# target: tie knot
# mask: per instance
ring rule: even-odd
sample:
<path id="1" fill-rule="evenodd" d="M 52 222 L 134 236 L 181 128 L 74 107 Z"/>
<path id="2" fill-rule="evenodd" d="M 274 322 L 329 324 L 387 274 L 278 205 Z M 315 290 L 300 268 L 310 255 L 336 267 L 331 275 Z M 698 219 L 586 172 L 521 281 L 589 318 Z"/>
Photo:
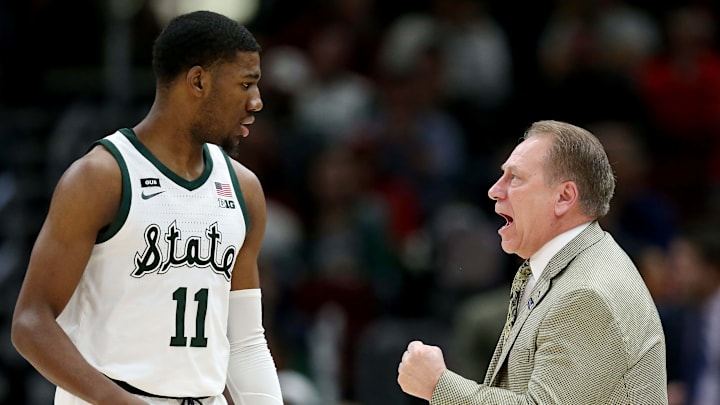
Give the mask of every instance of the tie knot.
<path id="1" fill-rule="evenodd" d="M 529 259 L 522 264 L 515 275 L 511 288 L 511 294 L 516 294 L 522 291 L 529 278 L 531 271 Z"/>
<path id="2" fill-rule="evenodd" d="M 510 297 L 509 308 L 505 326 L 503 333 L 503 343 L 507 339 L 510 334 L 512 326 L 514 323 L 517 313 L 518 302 L 523 291 L 531 274 L 530 262 L 528 258 L 519 268 L 512 283 Z"/>
<path id="3" fill-rule="evenodd" d="M 523 262 L 523 263 L 519 268 L 518 270 L 517 277 L 522 280 L 529 278 L 531 274 L 530 260 L 528 259 Z"/>

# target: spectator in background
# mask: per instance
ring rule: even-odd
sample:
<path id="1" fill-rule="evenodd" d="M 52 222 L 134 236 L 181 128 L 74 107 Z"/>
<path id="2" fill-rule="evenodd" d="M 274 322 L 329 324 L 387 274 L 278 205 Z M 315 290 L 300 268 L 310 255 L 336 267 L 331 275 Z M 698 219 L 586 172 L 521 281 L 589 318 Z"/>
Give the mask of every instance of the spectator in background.
<path id="1" fill-rule="evenodd" d="M 635 260 L 640 260 L 646 248 L 666 250 L 669 242 L 675 235 L 678 219 L 676 208 L 671 200 L 657 189 L 650 177 L 653 164 L 639 127 L 629 122 L 611 120 L 590 124 L 589 128 L 593 131 L 604 146 L 617 179 L 617 183 L 612 208 L 606 216 L 601 219 L 601 224 L 610 232 Z"/>
<path id="2" fill-rule="evenodd" d="M 381 75 L 379 82 L 383 90 L 375 115 L 361 127 L 357 128 L 355 140 L 371 150 L 376 156 L 380 178 L 388 180 L 397 179 L 410 186 L 419 202 L 421 220 L 427 219 L 442 204 L 455 198 L 466 163 L 466 135 L 458 120 L 446 109 L 442 92 L 444 69 L 440 53 L 443 45 L 432 38 L 433 29 L 425 17 L 407 16 L 388 36 L 380 63 Z"/>
<path id="3" fill-rule="evenodd" d="M 642 12 L 627 5 L 623 2 L 580 2 L 572 0 L 564 0 L 557 3 L 542 31 L 538 42 L 537 51 L 540 79 L 537 91 L 543 93 L 543 103 L 535 106 L 534 99 L 528 99 L 527 111 L 534 111 L 539 115 L 552 115 L 585 125 L 603 119 L 616 119 L 644 123 L 646 112 L 639 92 L 636 86 L 634 68 L 644 60 L 654 47 L 654 38 L 657 31 L 653 20 L 646 18 Z M 625 32 L 633 33 L 633 37 L 627 38 Z"/>
<path id="4" fill-rule="evenodd" d="M 661 52 L 656 53 L 640 72 L 638 79 L 644 103 L 648 106 L 651 132 L 654 136 L 650 145 L 657 164 L 653 174 L 657 187 L 670 195 L 689 218 L 704 210 L 704 206 L 710 194 L 710 158 L 720 144 L 720 57 L 715 42 L 716 28 L 715 17 L 706 9 L 699 6 L 688 5 L 675 8 L 667 14 L 665 29 L 667 41 Z M 690 177 L 685 173 L 694 173 Z"/>
<path id="5" fill-rule="evenodd" d="M 330 23 L 322 26 L 314 34 L 309 44 L 308 55 L 310 69 L 307 82 L 303 86 L 302 91 L 296 94 L 292 111 L 298 131 L 317 138 L 324 144 L 329 144 L 347 141 L 347 137 L 357 125 L 370 118 L 377 96 L 374 83 L 366 77 L 354 71 L 350 66 L 354 40 L 353 33 L 347 26 Z"/>
<path id="6" fill-rule="evenodd" d="M 512 54 L 509 40 L 503 27 L 492 13 L 491 2 L 484 0 L 432 0 L 430 11 L 434 18 L 442 67 L 441 89 L 443 102 L 460 123 L 466 134 L 466 148 L 469 155 L 485 158 L 503 139 L 498 136 L 478 136 L 475 134 L 496 133 L 501 130 L 499 117 L 505 114 L 515 87 Z"/>
<path id="7" fill-rule="evenodd" d="M 424 77 L 437 88 L 437 103 L 456 119 L 465 134 L 478 134 L 478 136 L 465 136 L 464 146 L 469 155 L 485 156 L 500 141 L 500 137 L 479 135 L 493 132 L 497 129 L 498 115 L 504 113 L 514 90 L 513 69 L 510 43 L 503 28 L 492 13 L 488 2 L 469 0 L 440 0 L 430 2 L 430 8 L 424 12 L 406 12 L 390 24 L 378 53 L 378 77 L 395 77 L 414 73 L 414 69 L 428 62 L 428 54 L 432 52 L 437 75 Z"/>
<path id="8" fill-rule="evenodd" d="M 347 51 L 346 68 L 351 71 L 364 76 L 372 76 L 374 72 L 377 48 L 385 27 L 382 13 L 389 4 L 381 4 L 376 0 L 310 0 L 300 3 L 293 0 L 275 0 L 272 7 L 273 11 L 280 11 L 279 15 L 274 15 L 269 26 L 273 32 L 268 39 L 272 41 L 272 46 L 267 46 L 268 49 L 278 45 L 284 45 L 294 47 L 309 53 L 318 34 L 330 25 L 340 27 L 351 40 L 352 44 L 346 43 Z"/>
<path id="9" fill-rule="evenodd" d="M 598 7 L 594 30 L 598 42 L 599 60 L 607 69 L 621 73 L 630 78 L 634 78 L 640 69 L 653 54 L 657 52 L 660 46 L 662 30 L 660 26 L 648 10 L 638 7 L 625 0 L 601 0 Z"/>
<path id="10" fill-rule="evenodd" d="M 717 223 L 706 219 L 701 223 L 694 224 L 686 229 L 673 241 L 670 258 L 680 295 L 686 306 L 686 315 L 681 335 L 682 343 L 679 355 L 682 360 L 680 368 L 681 374 L 671 381 L 671 392 L 680 397 L 677 402 L 689 405 L 707 405 L 720 403 L 720 330 L 720 232 Z"/>
<path id="11" fill-rule="evenodd" d="M 678 335 L 682 322 L 682 305 L 678 301 L 676 291 L 676 276 L 668 264 L 667 253 L 671 243 L 677 235 L 680 218 L 676 207 L 668 197 L 659 191 L 650 178 L 653 162 L 640 131 L 640 128 L 627 122 L 612 121 L 596 122 L 589 126 L 603 144 L 605 148 L 617 179 L 617 186 L 611 210 L 600 222 L 604 228 L 611 232 L 635 263 L 656 304 L 665 331 L 667 351 L 668 380 L 677 379 L 682 366 L 680 362 L 680 343 Z M 672 403 L 674 393 L 669 390 L 668 394 Z"/>
<path id="12" fill-rule="evenodd" d="M 428 231 L 433 239 L 431 244 L 435 249 L 433 256 L 433 286 L 426 299 L 434 301 L 429 311 L 442 320 L 450 321 L 458 304 L 477 294 L 490 291 L 506 281 L 506 257 L 497 247 L 496 222 L 492 221 L 476 206 L 460 201 L 446 203 L 439 208 L 429 222 Z"/>
<path id="13" fill-rule="evenodd" d="M 313 159 L 308 171 L 303 213 L 305 237 L 304 254 L 307 270 L 305 278 L 298 283 L 294 292 L 292 305 L 305 315 L 308 356 L 313 363 L 311 374 L 318 378 L 322 392 L 337 392 L 328 399 L 347 399 L 353 397 L 352 386 L 354 375 L 354 350 L 357 339 L 367 325 L 381 315 L 392 312 L 400 293 L 402 275 L 388 226 L 386 207 L 381 200 L 368 190 L 363 166 L 357 164 L 353 152 L 344 145 L 335 145 L 323 150 Z M 332 390 L 327 385 L 335 386 Z"/>

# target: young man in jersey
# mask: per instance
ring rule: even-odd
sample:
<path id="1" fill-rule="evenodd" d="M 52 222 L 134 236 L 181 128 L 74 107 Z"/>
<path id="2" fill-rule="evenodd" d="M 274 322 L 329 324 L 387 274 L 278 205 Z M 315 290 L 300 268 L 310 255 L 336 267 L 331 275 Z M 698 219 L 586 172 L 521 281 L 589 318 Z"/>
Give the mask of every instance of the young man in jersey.
<path id="1" fill-rule="evenodd" d="M 133 128 L 124 128 L 98 141 L 85 156 L 73 163 L 58 182 L 47 215 L 30 258 L 27 273 L 15 308 L 11 338 L 18 351 L 44 376 L 57 386 L 55 404 L 226 404 L 225 387 L 237 404 L 282 405 L 281 393 L 274 361 L 269 352 L 261 320 L 261 298 L 257 260 L 267 219 L 264 194 L 256 176 L 224 151 L 236 147 L 263 106 L 258 87 L 260 76 L 259 45 L 247 29 L 236 22 L 213 12 L 194 12 L 174 18 L 157 38 L 153 51 L 153 66 L 157 81 L 155 101 L 147 116 Z"/>

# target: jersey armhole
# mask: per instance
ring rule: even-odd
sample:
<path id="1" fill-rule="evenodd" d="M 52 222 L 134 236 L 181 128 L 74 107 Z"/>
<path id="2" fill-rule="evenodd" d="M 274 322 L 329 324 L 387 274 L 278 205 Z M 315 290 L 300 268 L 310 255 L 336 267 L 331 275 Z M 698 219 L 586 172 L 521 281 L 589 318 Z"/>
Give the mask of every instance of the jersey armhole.
<path id="1" fill-rule="evenodd" d="M 225 159 L 234 189 L 236 193 L 237 198 L 242 211 L 246 229 L 248 233 L 250 224 L 249 222 L 250 220 L 244 198 L 237 176 L 229 157 L 224 150 L 220 149 Z"/>
<path id="2" fill-rule="evenodd" d="M 121 199 L 119 208 L 117 214 L 112 222 L 107 226 L 101 229 L 98 234 L 96 240 L 96 244 L 100 244 L 112 238 L 120 229 L 125 222 L 128 216 L 131 203 L 131 186 L 126 162 L 117 148 L 113 143 L 106 139 L 102 139 L 93 143 L 93 145 L 101 145 L 107 149 L 113 156 L 116 160 L 120 168 L 122 181 L 121 188 Z"/>

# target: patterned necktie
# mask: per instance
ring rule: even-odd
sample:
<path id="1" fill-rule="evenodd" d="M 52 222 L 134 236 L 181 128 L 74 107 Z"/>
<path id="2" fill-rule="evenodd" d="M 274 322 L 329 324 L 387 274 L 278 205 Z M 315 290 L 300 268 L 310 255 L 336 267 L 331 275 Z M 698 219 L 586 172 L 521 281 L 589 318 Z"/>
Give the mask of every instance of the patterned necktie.
<path id="1" fill-rule="evenodd" d="M 527 259 L 520 267 L 517 272 L 512 283 L 510 297 L 509 307 L 506 321 L 502 336 L 503 344 L 506 341 L 509 335 L 517 314 L 519 300 L 528 281 L 531 271 L 529 259 Z"/>

